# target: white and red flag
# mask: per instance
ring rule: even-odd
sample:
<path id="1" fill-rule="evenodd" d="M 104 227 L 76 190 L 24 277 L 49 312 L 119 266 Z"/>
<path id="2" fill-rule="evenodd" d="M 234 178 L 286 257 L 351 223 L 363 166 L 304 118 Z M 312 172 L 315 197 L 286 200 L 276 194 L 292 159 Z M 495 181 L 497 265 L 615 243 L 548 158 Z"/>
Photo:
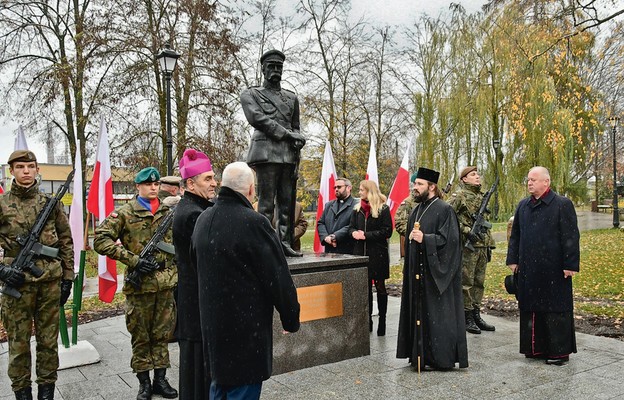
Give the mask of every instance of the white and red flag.
<path id="1" fill-rule="evenodd" d="M 81 252 L 85 249 L 84 244 L 83 196 L 82 173 L 80 146 L 77 140 L 74 168 L 75 170 L 73 181 L 73 195 L 71 207 L 69 215 L 69 220 L 73 243 L 74 249 L 74 272 L 78 273 L 80 268 Z"/>
<path id="2" fill-rule="evenodd" d="M 112 178 L 111 174 L 110 155 L 107 131 L 103 116 L 102 116 L 100 127 L 95 167 L 87 201 L 87 208 L 98 220 L 98 224 L 102 222 L 114 209 Z M 117 276 L 116 261 L 104 256 L 98 256 L 98 263 L 99 287 L 99 297 L 101 301 L 111 303 L 117 289 Z"/>
<path id="3" fill-rule="evenodd" d="M 386 204 L 389 206 L 394 228 L 394 218 L 397 210 L 404 199 L 408 197 L 410 192 L 409 183 L 409 156 L 411 145 L 411 140 L 404 155 L 396 177 L 394 181 Z"/>
<path id="4" fill-rule="evenodd" d="M 336 178 L 337 178 L 335 165 L 330 143 L 327 139 L 324 154 L 319 192 L 317 204 L 318 204 L 316 218 L 316 222 L 320 219 L 324 210 L 325 205 L 330 201 L 336 199 L 334 187 Z M 314 244 L 314 253 L 322 253 L 324 250 L 319 238 L 317 225 L 315 225 Z"/>
<path id="5" fill-rule="evenodd" d="M 379 186 L 378 173 L 376 157 L 376 152 L 374 140 L 371 139 L 370 151 L 369 155 L 366 175 L 365 179 L 373 181 Z"/>
<path id="6" fill-rule="evenodd" d="M 27 143 L 26 138 L 21 125 L 18 128 L 16 137 L 14 143 L 14 151 L 21 150 L 28 150 L 28 147 Z"/>

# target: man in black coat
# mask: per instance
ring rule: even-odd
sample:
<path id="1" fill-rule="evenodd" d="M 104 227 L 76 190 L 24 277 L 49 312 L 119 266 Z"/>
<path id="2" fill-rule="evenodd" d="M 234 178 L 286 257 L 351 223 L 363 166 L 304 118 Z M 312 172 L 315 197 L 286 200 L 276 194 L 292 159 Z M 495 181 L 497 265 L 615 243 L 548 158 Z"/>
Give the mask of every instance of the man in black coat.
<path id="1" fill-rule="evenodd" d="M 300 309 L 296 291 L 280 241 L 267 218 L 253 210 L 251 202 L 255 194 L 254 175 L 250 167 L 241 161 L 228 165 L 223 171 L 221 188 L 215 205 L 202 213 L 197 221 L 192 239 L 192 256 L 196 258 L 198 277 L 201 327 L 205 352 L 208 356 L 212 380 L 210 394 L 211 400 L 230 399 L 259 399 L 262 382 L 271 376 L 273 341 L 272 333 L 273 311 L 274 307 L 279 313 L 283 329 L 288 332 L 296 332 L 300 326 L 299 317 Z"/>
<path id="2" fill-rule="evenodd" d="M 277 209 L 277 230 L 286 256 L 301 256 L 302 254 L 292 248 L 294 232 L 296 184 L 297 183 L 300 152 L 306 141 L 300 130 L 300 115 L 299 104 L 296 94 L 280 87 L 285 55 L 277 50 L 269 50 L 262 55 L 261 60 L 264 81 L 262 87 L 250 87 L 241 93 L 240 100 L 246 119 L 255 128 L 246 161 L 257 172 L 258 192 L 258 212 L 266 216 L 269 220 L 273 219 L 275 207 Z"/>
<path id="3" fill-rule="evenodd" d="M 209 389 L 211 381 L 210 371 L 204 369 L 204 356 L 200 323 L 199 302 L 196 266 L 190 252 L 192 234 L 199 215 L 207 208 L 215 204 L 211 201 L 215 196 L 215 190 L 217 183 L 209 158 L 203 153 L 192 149 L 187 149 L 179 163 L 182 183 L 185 189 L 184 195 L 176 207 L 172 228 L 173 232 L 173 240 L 176 252 L 178 271 L 178 296 L 177 300 L 178 322 L 178 329 L 177 336 L 180 349 L 179 393 L 180 400 L 208 400 Z"/>
<path id="4" fill-rule="evenodd" d="M 352 184 L 347 178 L 338 178 L 335 182 L 334 190 L 335 190 L 336 199 L 327 203 L 322 214 L 317 223 L 318 234 L 321 243 L 324 247 L 325 253 L 353 254 L 353 249 L 355 241 L 349 233 L 349 226 L 352 213 L 357 201 L 351 196 Z"/>
<path id="5" fill-rule="evenodd" d="M 517 295 L 520 312 L 520 352 L 528 358 L 544 358 L 547 364 L 562 365 L 569 360 L 569 354 L 577 351 L 576 347 L 573 310 L 572 278 L 580 269 L 580 237 L 574 205 L 569 199 L 554 192 L 550 187 L 550 175 L 545 167 L 533 167 L 528 174 L 527 185 L 530 196 L 520 201 L 515 213 L 509 244 L 506 263 L 517 276 L 518 287 Z"/>
<path id="6" fill-rule="evenodd" d="M 442 193 L 437 184 L 439 176 L 439 172 L 419 167 L 414 184 L 418 205 L 412 212 L 408 221 L 411 231 L 406 239 L 405 256 L 397 348 L 397 358 L 407 358 L 419 372 L 426 366 L 436 369 L 444 370 L 454 368 L 458 362 L 460 368 L 468 367 L 467 345 L 463 307 L 461 262 L 462 254 L 458 219 L 452 207 L 441 199 Z"/>

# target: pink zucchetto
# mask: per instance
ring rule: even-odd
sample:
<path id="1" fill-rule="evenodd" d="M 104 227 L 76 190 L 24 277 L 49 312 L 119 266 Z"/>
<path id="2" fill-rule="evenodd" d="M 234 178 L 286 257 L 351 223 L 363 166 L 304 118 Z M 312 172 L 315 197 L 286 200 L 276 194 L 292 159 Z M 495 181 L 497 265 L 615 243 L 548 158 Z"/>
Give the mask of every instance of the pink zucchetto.
<path id="1" fill-rule="evenodd" d="M 182 179 L 187 179 L 205 172 L 212 171 L 212 167 L 211 162 L 207 155 L 194 149 L 187 149 L 179 163 L 179 169 Z"/>

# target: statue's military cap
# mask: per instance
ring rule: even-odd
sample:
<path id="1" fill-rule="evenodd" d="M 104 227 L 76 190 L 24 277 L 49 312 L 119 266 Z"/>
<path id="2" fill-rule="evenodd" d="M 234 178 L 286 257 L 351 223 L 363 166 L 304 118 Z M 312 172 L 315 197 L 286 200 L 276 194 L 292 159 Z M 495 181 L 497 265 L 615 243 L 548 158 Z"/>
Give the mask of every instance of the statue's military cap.
<path id="1" fill-rule="evenodd" d="M 8 165 L 14 162 L 37 162 L 36 156 L 35 155 L 32 151 L 28 150 L 17 150 L 10 154 L 8 161 Z"/>
<path id="2" fill-rule="evenodd" d="M 153 167 L 147 167 L 138 172 L 134 180 L 135 184 L 156 182 L 160 181 L 160 175 L 158 171 Z"/>
<path id="3" fill-rule="evenodd" d="M 181 180 L 183 178 L 176 176 L 166 176 L 160 178 L 160 182 L 166 184 L 174 186 L 180 186 Z"/>
<path id="4" fill-rule="evenodd" d="M 269 61 L 275 61 L 284 62 L 286 57 L 285 56 L 281 51 L 274 49 L 266 51 L 263 55 L 262 54 L 260 61 L 262 65 L 265 61 L 271 60 Z"/>

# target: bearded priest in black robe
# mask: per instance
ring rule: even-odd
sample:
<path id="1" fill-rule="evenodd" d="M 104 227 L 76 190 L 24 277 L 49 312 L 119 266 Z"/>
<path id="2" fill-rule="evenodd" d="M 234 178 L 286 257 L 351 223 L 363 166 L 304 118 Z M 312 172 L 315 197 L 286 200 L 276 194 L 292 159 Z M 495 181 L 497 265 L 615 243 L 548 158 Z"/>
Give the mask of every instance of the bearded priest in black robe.
<path id="1" fill-rule="evenodd" d="M 452 207 L 442 200 L 441 192 L 438 186 L 439 172 L 419 167 L 414 185 L 419 205 L 412 211 L 407 226 L 412 229 L 405 246 L 405 258 L 397 350 L 397 358 L 408 358 L 413 367 L 419 372 L 427 367 L 434 369 L 443 370 L 454 368 L 458 363 L 460 368 L 468 368 L 468 361 L 461 279 L 461 259 L 462 255 L 459 225 L 456 215 Z"/>

